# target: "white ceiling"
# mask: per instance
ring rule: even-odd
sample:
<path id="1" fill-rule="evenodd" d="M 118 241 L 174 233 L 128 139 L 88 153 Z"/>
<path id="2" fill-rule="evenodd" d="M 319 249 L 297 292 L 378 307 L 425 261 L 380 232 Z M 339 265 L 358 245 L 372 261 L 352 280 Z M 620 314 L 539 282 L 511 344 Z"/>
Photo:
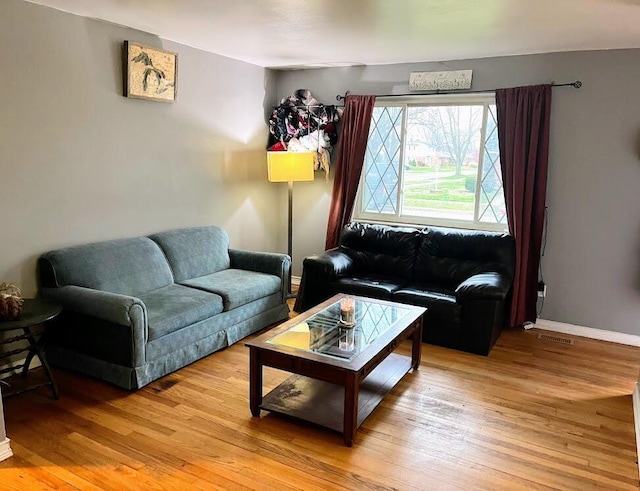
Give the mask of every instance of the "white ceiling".
<path id="1" fill-rule="evenodd" d="M 299 67 L 384 64 L 425 61 L 434 61 L 549 52 L 640 47 L 640 0 L 89 0 L 27 0 L 78 15 L 100 19 L 155 34 L 162 38 L 265 67 Z"/>

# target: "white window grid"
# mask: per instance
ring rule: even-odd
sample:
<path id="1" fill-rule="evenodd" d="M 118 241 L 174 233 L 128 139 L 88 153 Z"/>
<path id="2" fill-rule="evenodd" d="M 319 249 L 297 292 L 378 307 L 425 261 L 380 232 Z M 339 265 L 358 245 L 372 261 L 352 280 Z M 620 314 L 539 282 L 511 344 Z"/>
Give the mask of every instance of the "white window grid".
<path id="1" fill-rule="evenodd" d="M 373 213 L 364 211 L 363 200 L 363 191 L 366 184 L 366 169 L 363 170 L 354 208 L 353 220 L 401 225 L 430 225 L 482 230 L 507 231 L 506 217 L 500 212 L 499 223 L 485 221 L 481 220 L 490 210 L 495 213 L 492 206 L 499 193 L 503 193 L 502 185 L 492 193 L 487 193 L 482 184 L 490 172 L 496 173 L 502 184 L 499 168 L 499 155 L 492 159 L 487 150 L 487 129 L 489 118 L 493 118 L 491 132 L 497 132 L 495 108 L 495 94 L 490 93 L 435 95 L 425 96 L 413 96 L 405 98 L 379 98 L 376 102 L 376 108 L 401 108 L 401 123 L 398 149 L 389 160 L 395 160 L 396 153 L 398 165 L 392 170 L 396 173 L 398 190 L 395 201 L 392 205 L 393 213 Z M 404 155 L 406 143 L 407 108 L 420 106 L 432 106 L 479 105 L 483 107 L 482 123 L 480 139 L 481 143 L 477 172 L 474 221 L 457 219 L 406 215 L 402 214 L 402 206 L 404 189 L 405 163 Z M 484 210 L 479 209 L 484 199 L 488 202 Z M 491 161 L 485 174 L 486 156 Z M 373 120 L 370 132 L 377 131 Z M 383 142 L 383 147 L 388 136 L 381 135 Z M 388 165 L 384 172 L 389 172 L 391 166 Z M 387 200 L 389 200 L 392 193 L 388 193 Z"/>

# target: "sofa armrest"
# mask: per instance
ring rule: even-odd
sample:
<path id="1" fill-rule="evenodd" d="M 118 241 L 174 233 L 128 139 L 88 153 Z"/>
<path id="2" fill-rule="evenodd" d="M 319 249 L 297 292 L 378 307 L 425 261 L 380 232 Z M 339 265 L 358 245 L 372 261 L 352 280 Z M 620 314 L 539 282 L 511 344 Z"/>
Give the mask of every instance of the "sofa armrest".
<path id="1" fill-rule="evenodd" d="M 129 326 L 138 325 L 145 330 L 147 325 L 147 314 L 146 307 L 142 301 L 135 297 L 101 291 L 73 285 L 69 285 L 58 288 L 43 288 L 43 296 L 60 304 L 67 310 L 97 318 L 120 325 Z"/>
<path id="2" fill-rule="evenodd" d="M 82 335 L 84 331 L 91 331 L 88 336 L 95 343 L 111 343 L 111 331 L 101 329 L 95 326 L 103 326 L 116 325 L 129 330 L 125 337 L 129 345 L 120 347 L 127 352 L 133 366 L 140 366 L 144 364 L 146 359 L 146 345 L 148 338 L 148 318 L 146 306 L 141 300 L 135 297 L 118 294 L 72 285 L 56 288 L 42 288 L 43 297 L 53 300 L 63 306 L 63 316 L 72 324 L 67 326 L 67 336 Z M 86 319 L 81 323 L 73 322 L 72 318 Z M 91 318 L 99 320 L 92 324 Z M 65 325 L 60 325 L 60 329 L 65 329 Z"/>
<path id="3" fill-rule="evenodd" d="M 455 291 L 457 301 L 462 305 L 462 320 L 460 328 L 460 349 L 465 351 L 487 356 L 498 338 L 505 324 L 505 319 L 509 310 L 508 301 L 512 281 L 510 276 L 496 272 L 488 272 L 475 275 L 462 282 Z"/>
<path id="4" fill-rule="evenodd" d="M 294 311 L 299 312 L 303 312 L 327 299 L 332 296 L 333 292 L 331 288 L 330 283 L 340 277 L 353 272 L 355 265 L 351 257 L 346 254 L 338 248 L 329 250 L 322 254 L 310 256 L 304 259 L 302 276 L 294 307 Z"/>
<path id="5" fill-rule="evenodd" d="M 288 278 L 291 264 L 291 260 L 287 254 L 262 252 L 233 249 L 229 249 L 229 253 L 231 264 L 231 268 L 247 270 L 269 274 L 283 278 Z"/>
<path id="6" fill-rule="evenodd" d="M 508 294 L 511 286 L 511 282 L 510 278 L 503 274 L 496 272 L 488 272 L 472 276 L 464 281 L 456 288 L 455 292 L 457 301 L 470 300 L 493 300 L 504 301 Z"/>
<path id="7" fill-rule="evenodd" d="M 303 263 L 304 269 L 323 277 L 327 281 L 331 281 L 337 279 L 338 277 L 350 274 L 353 270 L 355 265 L 353 259 L 345 253 L 339 249 L 333 249 L 319 255 L 313 255 L 305 258 Z"/>

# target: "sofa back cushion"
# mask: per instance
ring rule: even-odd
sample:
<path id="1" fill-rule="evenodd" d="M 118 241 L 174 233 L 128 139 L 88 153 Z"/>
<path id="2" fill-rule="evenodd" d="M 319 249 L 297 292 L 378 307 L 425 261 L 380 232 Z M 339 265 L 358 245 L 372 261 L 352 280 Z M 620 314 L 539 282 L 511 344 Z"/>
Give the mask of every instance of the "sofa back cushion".
<path id="1" fill-rule="evenodd" d="M 439 227 L 428 227 L 421 230 L 414 270 L 414 281 L 423 283 L 430 282 L 446 285 L 454 288 L 460 283 L 473 275 L 485 272 L 500 272 L 513 277 L 515 255 L 513 237 L 503 233 L 454 229 Z"/>
<path id="2" fill-rule="evenodd" d="M 41 257 L 39 263 L 42 287 L 57 287 L 73 285 L 124 295 L 137 296 L 173 283 L 173 276 L 163 253 L 155 243 L 146 237 L 139 237 L 94 243 L 51 251 Z"/>
<path id="3" fill-rule="evenodd" d="M 164 252 L 172 270 L 176 283 L 218 272 L 230 268 L 230 259 L 228 251 L 229 245 L 229 239 L 227 233 L 219 227 L 213 226 L 206 226 L 173 230 L 152 235 L 150 238 L 158 244 Z"/>
<path id="4" fill-rule="evenodd" d="M 418 229 L 352 222 L 345 226 L 341 235 L 340 248 L 354 260 L 357 272 L 407 279 L 411 279 L 420 233 Z"/>

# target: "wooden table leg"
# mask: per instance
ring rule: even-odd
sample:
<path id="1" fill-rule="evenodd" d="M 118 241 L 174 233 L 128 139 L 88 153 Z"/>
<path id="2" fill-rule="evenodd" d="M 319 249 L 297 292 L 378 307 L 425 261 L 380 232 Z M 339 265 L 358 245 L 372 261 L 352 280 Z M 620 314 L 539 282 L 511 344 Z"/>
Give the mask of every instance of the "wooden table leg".
<path id="1" fill-rule="evenodd" d="M 26 379 L 32 360 L 36 354 L 35 349 L 31 348 L 28 353 L 23 366 L 22 371 L 22 377 Z"/>
<path id="2" fill-rule="evenodd" d="M 260 361 L 259 352 L 250 346 L 250 408 L 252 416 L 256 417 L 260 417 L 260 406 L 262 402 L 262 365 Z"/>
<path id="3" fill-rule="evenodd" d="M 358 402 L 359 382 L 357 373 L 347 373 L 345 383 L 344 419 L 343 420 L 343 435 L 344 441 L 347 446 L 351 447 L 354 441 L 357 429 L 358 409 Z"/>
<path id="4" fill-rule="evenodd" d="M 34 355 L 38 357 L 52 388 L 53 396 L 57 401 L 59 398 L 59 392 L 50 367 L 44 355 L 41 347 L 35 338 L 29 327 L 24 327 L 23 330 L 31 347 L 31 349 L 27 357 L 27 359 L 23 368 L 23 377 L 25 377 L 29 366 Z"/>
<path id="5" fill-rule="evenodd" d="M 412 367 L 414 370 L 418 370 L 420 364 L 421 358 L 422 336 L 423 326 L 423 320 L 421 316 L 417 321 L 417 325 L 415 330 L 411 337 L 412 339 Z"/>

